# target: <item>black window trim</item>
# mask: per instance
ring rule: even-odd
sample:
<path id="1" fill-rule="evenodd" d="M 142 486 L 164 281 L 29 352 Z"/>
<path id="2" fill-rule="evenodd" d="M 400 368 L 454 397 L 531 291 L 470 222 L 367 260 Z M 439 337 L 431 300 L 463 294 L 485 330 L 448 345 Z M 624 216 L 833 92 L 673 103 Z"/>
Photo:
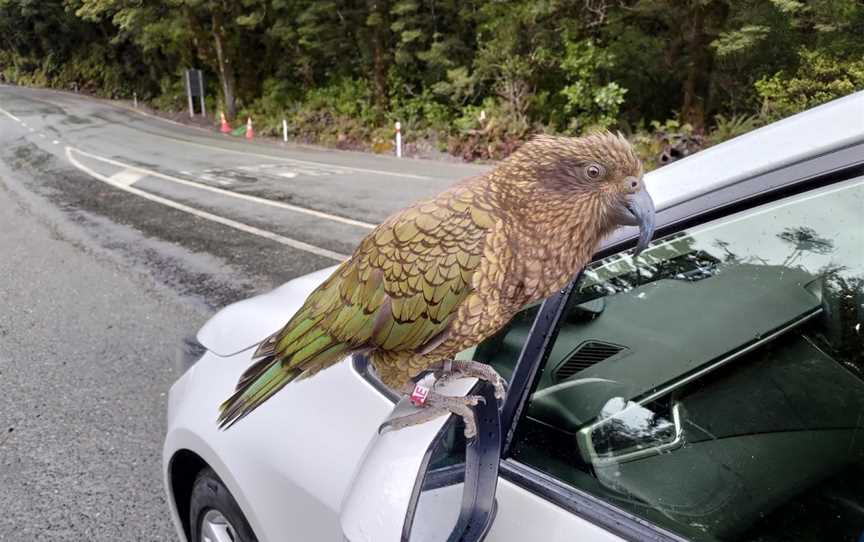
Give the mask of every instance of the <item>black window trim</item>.
<path id="1" fill-rule="evenodd" d="M 524 384 L 510 387 L 502 412 L 502 434 L 506 436 L 502 448 L 501 477 L 576 515 L 584 518 L 627 540 L 679 542 L 685 539 L 653 523 L 633 515 L 599 498 L 572 487 L 508 457 L 518 419 L 537 383 L 536 375 L 546 362 L 557 333 L 560 316 L 565 312 L 573 290 L 580 277 L 581 272 L 569 285 L 543 303 L 514 369 L 513 375 L 531 375 L 531 380 L 510 379 Z M 864 175 L 864 141 L 834 151 L 757 175 L 668 207 L 657 213 L 657 238 L 662 237 L 704 223 L 790 196 Z M 594 254 L 594 261 L 632 248 L 636 241 L 635 230 L 620 230 Z"/>

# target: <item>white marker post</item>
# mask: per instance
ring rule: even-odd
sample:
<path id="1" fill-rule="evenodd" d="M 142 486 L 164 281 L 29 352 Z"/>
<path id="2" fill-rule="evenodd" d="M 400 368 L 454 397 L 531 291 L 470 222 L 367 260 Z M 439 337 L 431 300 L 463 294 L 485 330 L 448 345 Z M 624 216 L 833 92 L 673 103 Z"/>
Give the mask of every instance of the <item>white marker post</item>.
<path id="1" fill-rule="evenodd" d="M 137 92 L 133 92 L 133 104 L 134 108 L 138 109 L 138 103 Z"/>
<path id="2" fill-rule="evenodd" d="M 398 120 L 395 124 L 396 136 L 395 135 L 396 156 L 400 158 L 402 157 L 402 149 L 401 128 L 401 124 Z"/>
<path id="3" fill-rule="evenodd" d="M 287 130 L 287 120 L 283 119 L 282 123 L 283 133 L 283 142 L 287 143 L 288 139 Z"/>

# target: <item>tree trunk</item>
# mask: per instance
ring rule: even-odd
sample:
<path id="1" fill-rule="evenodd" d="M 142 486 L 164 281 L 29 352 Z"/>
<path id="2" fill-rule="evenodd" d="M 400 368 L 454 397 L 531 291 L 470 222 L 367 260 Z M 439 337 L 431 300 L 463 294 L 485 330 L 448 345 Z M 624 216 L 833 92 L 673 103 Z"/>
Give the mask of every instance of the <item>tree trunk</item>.
<path id="1" fill-rule="evenodd" d="M 371 32 L 373 70 L 374 98 L 380 114 L 388 108 L 388 96 L 387 79 L 389 67 L 386 33 L 389 26 L 388 20 L 389 12 L 389 6 L 387 0 L 369 0 L 369 12 L 374 17 Z"/>
<path id="2" fill-rule="evenodd" d="M 228 120 L 233 120 L 236 115 L 235 80 L 234 69 L 230 59 L 227 55 L 225 49 L 225 37 L 220 15 L 217 8 L 213 7 L 211 16 L 212 32 L 217 59 L 218 75 L 222 91 L 225 104 L 225 113 Z"/>
<path id="3" fill-rule="evenodd" d="M 693 7 L 694 11 L 686 47 L 688 51 L 687 75 L 683 85 L 683 102 L 681 112 L 684 121 L 692 125 L 696 133 L 703 133 L 705 126 L 705 95 L 707 91 L 708 72 L 710 60 L 710 53 L 706 42 L 705 27 L 705 8 L 698 2 Z"/>

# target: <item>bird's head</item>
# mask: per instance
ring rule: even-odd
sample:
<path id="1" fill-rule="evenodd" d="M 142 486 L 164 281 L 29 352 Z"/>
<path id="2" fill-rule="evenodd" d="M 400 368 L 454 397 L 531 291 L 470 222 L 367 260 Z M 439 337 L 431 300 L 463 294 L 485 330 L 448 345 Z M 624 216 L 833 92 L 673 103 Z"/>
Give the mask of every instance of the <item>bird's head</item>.
<path id="1" fill-rule="evenodd" d="M 538 205 L 546 205 L 554 200 L 566 206 L 571 204 L 580 221 L 589 215 L 592 223 L 605 235 L 620 226 L 639 226 L 640 234 L 636 249 L 637 254 L 646 248 L 653 236 L 655 224 L 655 209 L 654 204 L 643 183 L 643 166 L 631 145 L 623 136 L 605 132 L 577 138 L 542 135 L 531 139 L 501 165 L 508 178 L 519 179 L 519 191 Z"/>

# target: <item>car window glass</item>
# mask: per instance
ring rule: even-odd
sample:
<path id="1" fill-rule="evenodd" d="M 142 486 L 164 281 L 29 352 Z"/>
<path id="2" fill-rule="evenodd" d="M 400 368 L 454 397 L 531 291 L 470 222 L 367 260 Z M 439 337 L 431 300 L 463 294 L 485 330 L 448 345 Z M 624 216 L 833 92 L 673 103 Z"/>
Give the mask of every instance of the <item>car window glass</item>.
<path id="1" fill-rule="evenodd" d="M 548 360 L 516 430 L 511 457 L 691 539 L 735 541 L 858 540 L 864 533 L 864 206 L 864 183 L 861 178 L 783 200 L 658 240 L 635 262 L 626 254 L 612 256 L 589 266 L 577 285 Z"/>

